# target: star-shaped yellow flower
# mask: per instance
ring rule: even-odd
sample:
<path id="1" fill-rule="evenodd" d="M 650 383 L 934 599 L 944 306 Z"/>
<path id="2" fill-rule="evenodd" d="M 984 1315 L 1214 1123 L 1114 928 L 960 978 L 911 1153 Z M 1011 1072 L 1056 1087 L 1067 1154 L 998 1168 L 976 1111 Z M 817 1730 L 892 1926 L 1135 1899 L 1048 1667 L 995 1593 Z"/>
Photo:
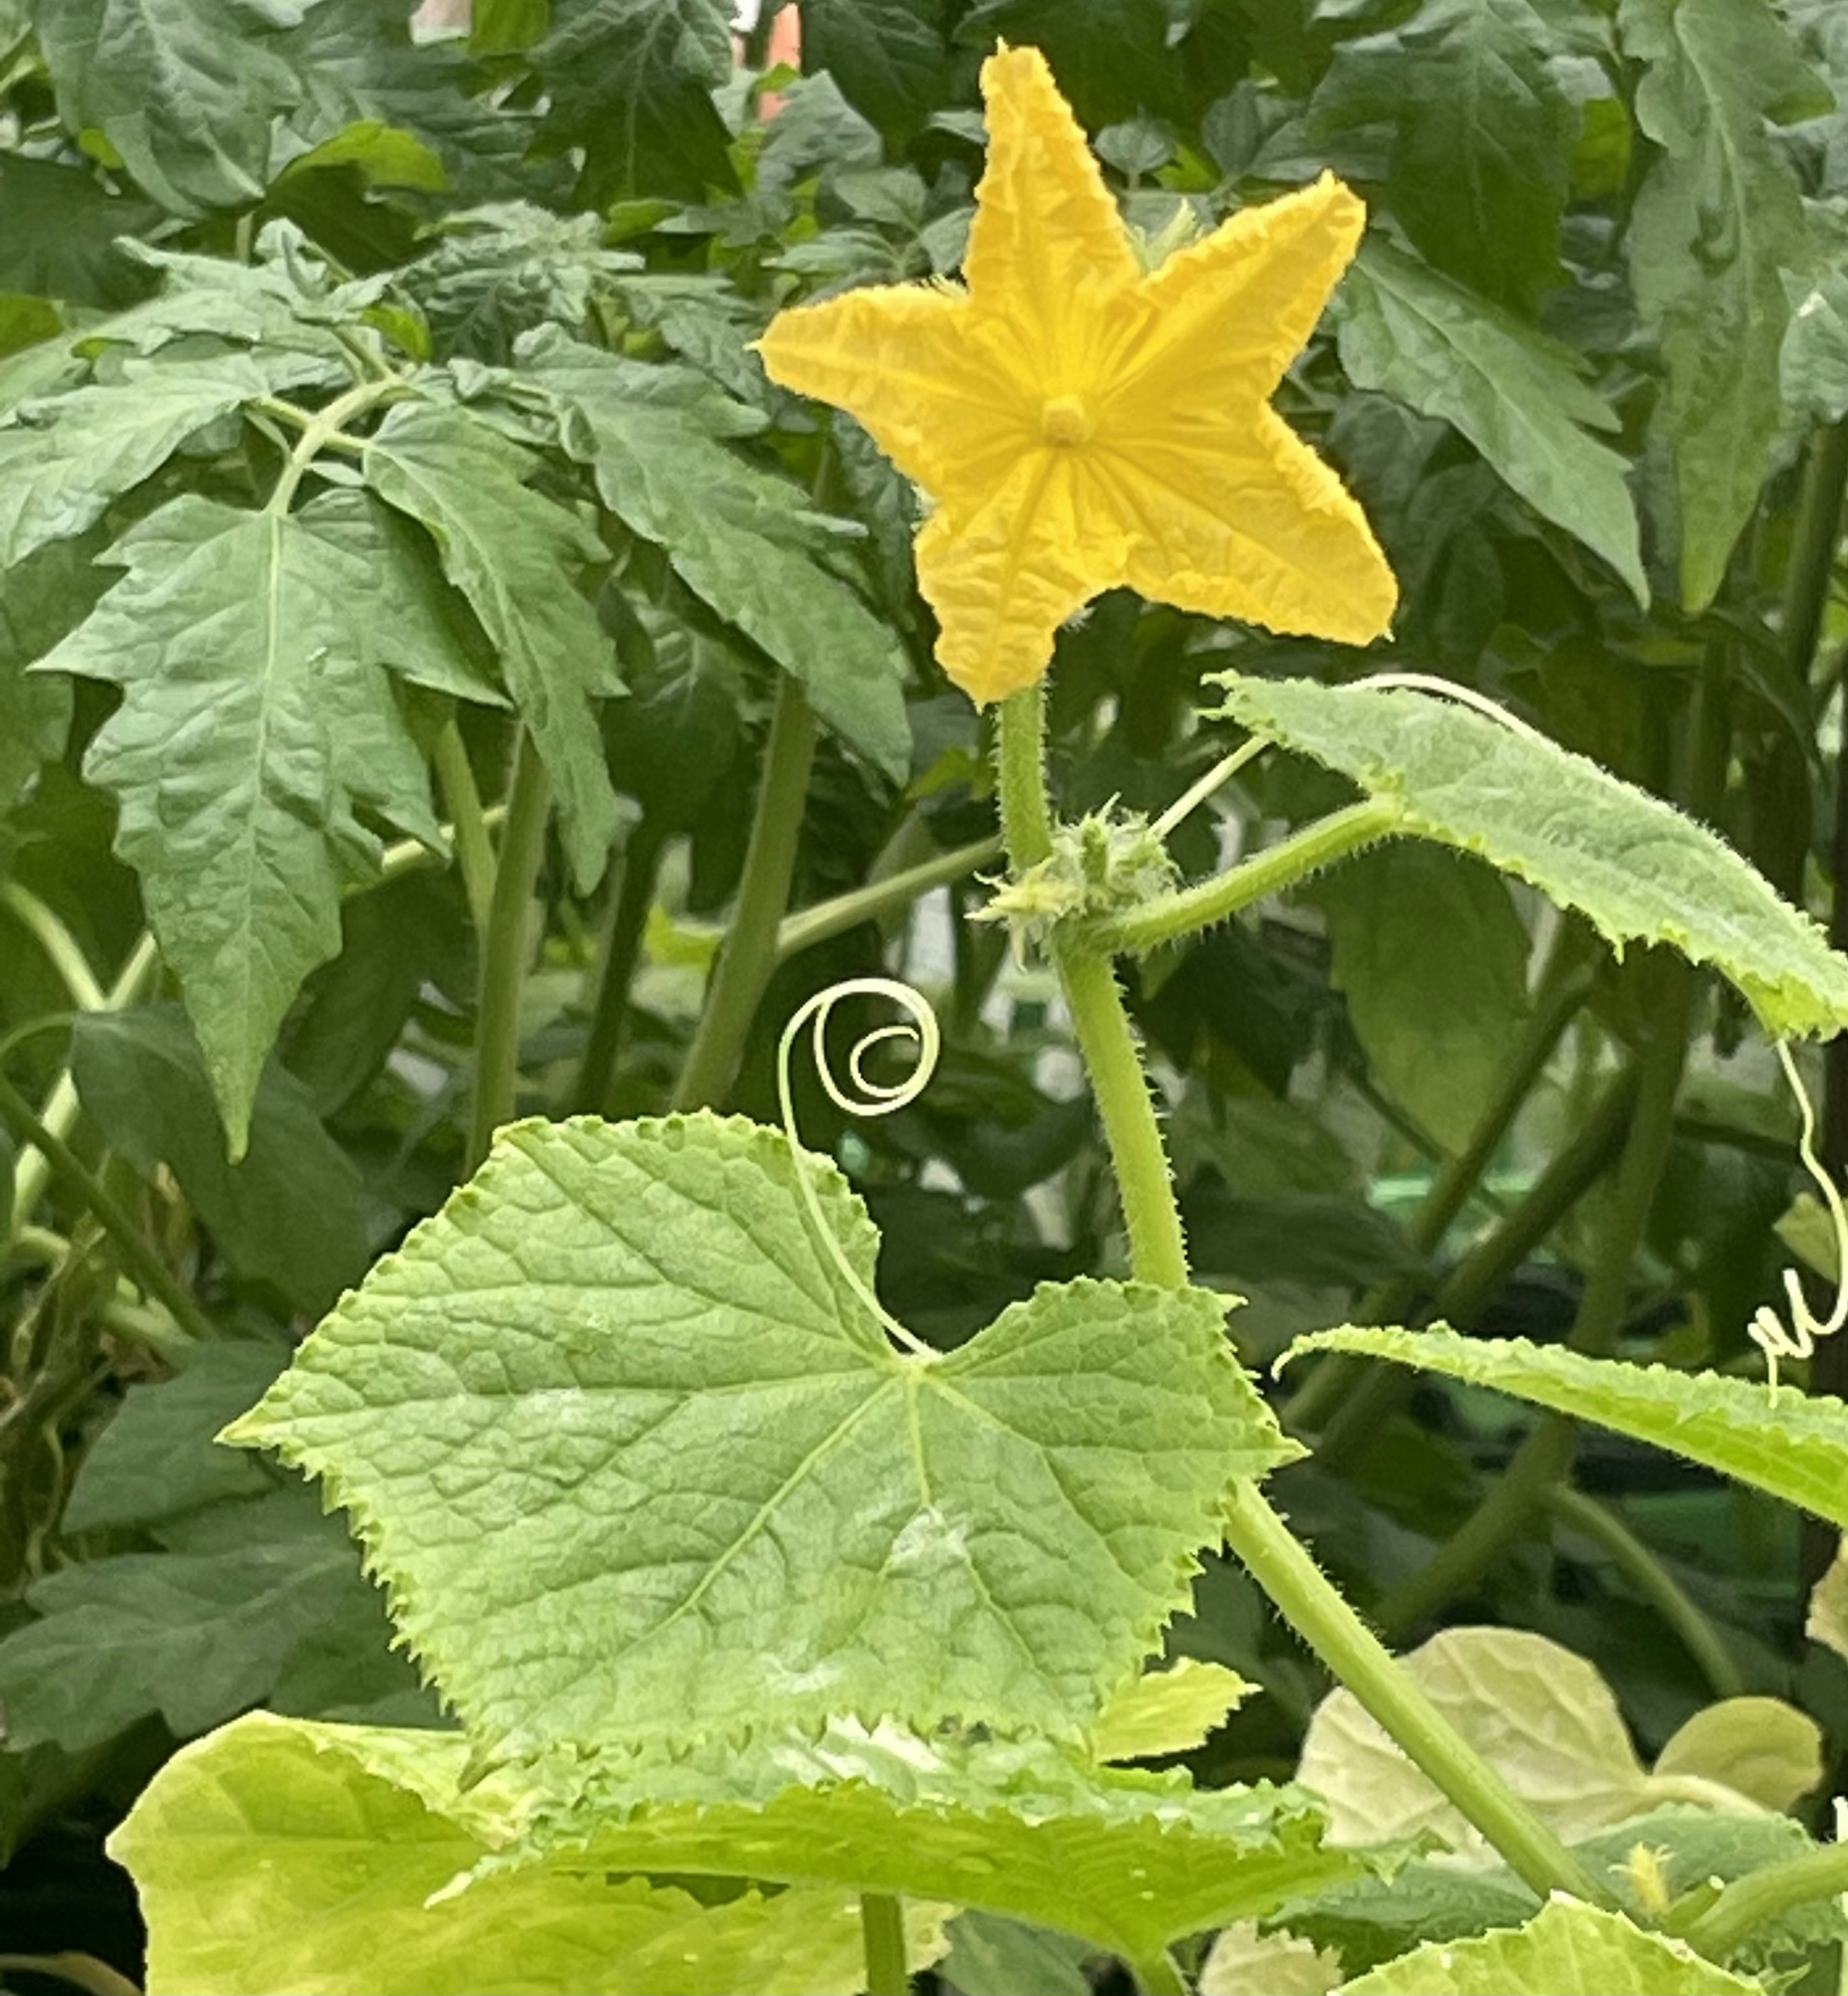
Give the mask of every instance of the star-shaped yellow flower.
<path id="1" fill-rule="evenodd" d="M 982 704 L 1028 686 L 1046 670 L 1058 626 L 1096 594 L 1118 585 L 1190 610 L 1359 644 L 1383 633 L 1395 601 L 1395 583 L 1360 510 L 1335 477 L 1268 406 L 1283 371 L 1307 339 L 1362 230 L 1361 203 L 1334 178 L 1243 213 L 1145 274 L 1079 127 L 1038 49 L 1003 50 L 983 66 L 990 145 L 964 268 L 967 289 L 927 285 L 872 287 L 778 315 L 759 346 L 773 379 L 850 411 L 935 504 L 917 548 L 919 583 L 941 622 L 938 656 L 950 677 Z"/>

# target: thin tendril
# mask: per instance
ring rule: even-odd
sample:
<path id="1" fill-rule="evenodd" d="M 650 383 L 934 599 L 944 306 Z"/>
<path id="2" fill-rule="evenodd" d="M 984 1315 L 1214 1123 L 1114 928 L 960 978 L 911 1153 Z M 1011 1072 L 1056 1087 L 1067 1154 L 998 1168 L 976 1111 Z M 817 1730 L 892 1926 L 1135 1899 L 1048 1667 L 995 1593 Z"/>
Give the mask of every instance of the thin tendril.
<path id="1" fill-rule="evenodd" d="M 865 976 L 839 982 L 814 994 L 790 1017 L 781 1035 L 777 1053 L 777 1086 L 783 1127 L 791 1148 L 796 1185 L 813 1237 L 857 1299 L 893 1340 L 920 1358 L 932 1361 L 941 1355 L 890 1314 L 852 1266 L 825 1221 L 797 1136 L 791 1085 L 793 1048 L 805 1025 L 812 1031 L 812 1057 L 817 1078 L 831 1102 L 850 1117 L 869 1117 L 890 1114 L 907 1106 L 921 1095 L 932 1076 L 941 1051 L 941 1032 L 934 1013 L 921 993 L 896 979 Z M 826 1027 L 835 1006 L 844 999 L 860 995 L 887 997 L 907 1014 L 905 1020 L 873 1029 L 856 1041 L 847 1058 L 847 1073 L 851 1089 L 843 1087 L 830 1068 L 826 1045 Z M 897 1040 L 909 1041 L 918 1050 L 912 1072 L 900 1083 L 879 1083 L 866 1075 L 864 1062 L 874 1049 Z"/>
<path id="2" fill-rule="evenodd" d="M 1267 738 L 1255 735 L 1216 763 L 1155 821 L 1151 828 L 1155 838 L 1165 841 L 1196 808 L 1232 777 L 1274 744 Z"/>
<path id="3" fill-rule="evenodd" d="M 1432 675 L 1413 672 L 1390 672 L 1372 675 L 1351 683 L 1347 690 L 1407 690 L 1426 693 L 1454 700 L 1532 742 L 1551 748 L 1557 746 L 1543 734 L 1475 689 Z"/>
<path id="4" fill-rule="evenodd" d="M 1807 1360 L 1813 1355 L 1816 1340 L 1837 1334 L 1848 1321 L 1848 1213 L 1833 1181 L 1820 1161 L 1815 1149 L 1815 1119 L 1813 1108 L 1787 1042 L 1779 1040 L 1775 1048 L 1799 1108 L 1800 1130 L 1798 1148 L 1801 1162 L 1822 1196 L 1834 1235 L 1836 1265 L 1836 1294 L 1827 1318 L 1818 1318 L 1808 1303 L 1799 1274 L 1795 1268 L 1785 1268 L 1783 1277 L 1789 1327 L 1770 1305 L 1761 1306 L 1755 1313 L 1747 1334 L 1765 1354 L 1771 1395 L 1774 1404 L 1779 1389 L 1778 1368 L 1781 1359 Z"/>

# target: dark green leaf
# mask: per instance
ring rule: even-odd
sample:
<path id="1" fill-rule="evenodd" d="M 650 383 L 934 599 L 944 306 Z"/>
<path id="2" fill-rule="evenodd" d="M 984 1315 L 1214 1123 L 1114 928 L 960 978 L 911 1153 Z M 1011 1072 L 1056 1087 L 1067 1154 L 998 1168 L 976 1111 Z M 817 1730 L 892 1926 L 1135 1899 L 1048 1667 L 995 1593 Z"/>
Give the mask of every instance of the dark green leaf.
<path id="1" fill-rule="evenodd" d="M 160 212 L 150 204 L 107 191 L 95 177 L 78 167 L 15 155 L 0 156 L 0 287 L 84 306 L 109 309 L 129 302 L 143 287 L 132 265 L 113 246 L 118 236 L 139 235 L 160 219 Z"/>
<path id="2" fill-rule="evenodd" d="M 894 146 L 902 146 L 920 131 L 939 102 L 948 50 L 947 29 L 950 11 L 945 0 L 800 0 L 803 63 L 808 71 L 826 71 L 846 98 Z"/>
<path id="3" fill-rule="evenodd" d="M 74 707 L 69 685 L 58 680 L 29 673 L 26 669 L 88 613 L 109 577 L 93 563 L 100 535 L 47 545 L 0 578 L 0 817 L 16 804 L 41 765 L 63 754 Z"/>

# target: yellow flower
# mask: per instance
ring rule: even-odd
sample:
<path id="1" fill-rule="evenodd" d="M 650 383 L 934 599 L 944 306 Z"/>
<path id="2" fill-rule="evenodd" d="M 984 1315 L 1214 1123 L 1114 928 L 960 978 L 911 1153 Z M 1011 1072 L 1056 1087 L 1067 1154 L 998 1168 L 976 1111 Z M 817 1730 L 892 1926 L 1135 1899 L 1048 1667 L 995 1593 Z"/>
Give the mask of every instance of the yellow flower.
<path id="1" fill-rule="evenodd" d="M 965 266 L 967 289 L 924 284 L 871 287 L 779 315 L 759 346 L 773 379 L 852 412 L 936 507 L 917 543 L 919 583 L 941 622 L 938 656 L 952 679 L 982 704 L 1031 685 L 1047 668 L 1057 627 L 1096 594 L 1118 585 L 1190 610 L 1360 644 L 1385 631 L 1396 597 L 1393 577 L 1359 509 L 1335 476 L 1286 426 L 1268 401 L 1355 250 L 1364 217 L 1361 202 L 1333 177 L 1230 220 L 1145 274 L 1074 118 L 1036 48 L 1000 51 L 983 66 L 990 143 Z"/>

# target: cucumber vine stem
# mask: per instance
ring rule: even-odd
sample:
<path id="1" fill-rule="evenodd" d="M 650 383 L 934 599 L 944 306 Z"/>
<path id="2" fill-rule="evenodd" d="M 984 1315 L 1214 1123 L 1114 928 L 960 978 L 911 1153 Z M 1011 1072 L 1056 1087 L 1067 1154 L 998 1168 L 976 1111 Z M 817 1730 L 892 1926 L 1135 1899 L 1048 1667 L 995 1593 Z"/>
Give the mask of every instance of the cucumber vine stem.
<path id="1" fill-rule="evenodd" d="M 497 1129 L 514 1117 L 517 1100 L 520 1011 L 530 945 L 530 909 L 541 862 L 550 801 L 550 786 L 544 766 L 526 731 L 519 731 L 503 835 L 495 872 L 487 926 L 480 941 L 480 967 L 475 1041 L 475 1065 L 467 1163 L 470 1172 L 486 1158 Z"/>
<path id="2" fill-rule="evenodd" d="M 910 1986 L 901 1905 L 896 1896 L 868 1892 L 860 1894 L 860 1909 L 866 1973 L 865 1996 L 906 1996 Z"/>
<path id="3" fill-rule="evenodd" d="M 1251 1481 L 1239 1481 L 1227 1508 L 1227 1542 L 1275 1605 L 1413 1760 L 1538 1894 L 1562 1890 L 1595 1905 L 1609 1905 L 1612 1897 L 1487 1762 L 1446 1720 L 1361 1620 Z M 1172 1179 L 1149 1087 L 1110 962 L 1087 940 L 1062 940 L 1054 956 L 1121 1186 L 1134 1271 L 1138 1278 L 1178 1289 L 1189 1279 Z M 997 753 L 1003 829 L 1017 872 L 1050 848 L 1051 814 L 1044 782 L 1043 684 L 1013 696 L 1001 708 Z"/>

